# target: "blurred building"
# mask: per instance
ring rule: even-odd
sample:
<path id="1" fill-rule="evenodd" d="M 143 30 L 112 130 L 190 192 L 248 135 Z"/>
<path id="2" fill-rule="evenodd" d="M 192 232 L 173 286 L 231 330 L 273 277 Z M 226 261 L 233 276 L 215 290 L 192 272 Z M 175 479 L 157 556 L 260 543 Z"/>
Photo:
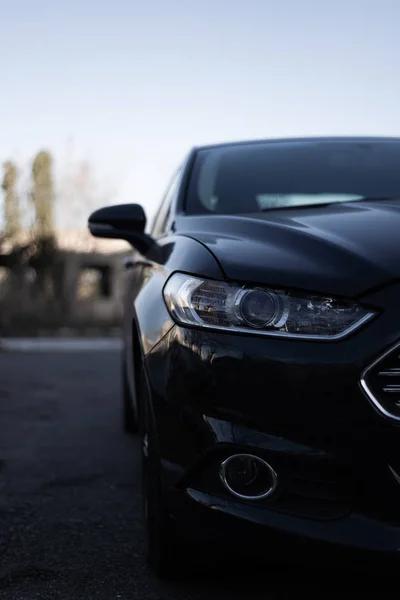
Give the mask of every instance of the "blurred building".
<path id="1" fill-rule="evenodd" d="M 106 330 L 119 328 L 122 313 L 123 267 L 124 258 L 132 251 L 128 243 L 122 241 L 93 238 L 88 231 L 72 230 L 60 230 L 57 234 L 57 261 L 54 271 L 54 276 L 50 277 L 45 288 L 38 289 L 35 270 L 26 264 L 14 269 L 0 268 L 0 329 L 3 335 L 28 335 L 46 333 L 69 329 L 76 329 L 80 331 L 97 329 Z M 31 242 L 32 238 L 30 232 L 26 231 L 18 238 L 18 245 L 22 246 Z M 2 253 L 10 251 L 3 245 Z"/>

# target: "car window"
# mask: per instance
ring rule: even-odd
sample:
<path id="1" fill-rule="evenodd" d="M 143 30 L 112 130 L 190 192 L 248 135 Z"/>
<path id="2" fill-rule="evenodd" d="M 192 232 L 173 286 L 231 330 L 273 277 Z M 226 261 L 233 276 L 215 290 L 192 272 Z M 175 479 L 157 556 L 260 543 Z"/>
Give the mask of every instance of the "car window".
<path id="1" fill-rule="evenodd" d="M 186 205 L 186 214 L 205 214 L 209 213 L 228 214 L 248 213 L 290 207 L 356 201 L 367 199 L 400 198 L 400 142 L 396 141 L 323 141 L 270 142 L 216 147 L 198 151 L 189 187 Z"/>
<path id="2" fill-rule="evenodd" d="M 171 206 L 176 196 L 179 184 L 181 168 L 179 168 L 172 178 L 168 186 L 158 211 L 155 217 L 151 231 L 151 235 L 156 238 L 166 234 L 169 222 L 169 218 L 171 213 Z"/>

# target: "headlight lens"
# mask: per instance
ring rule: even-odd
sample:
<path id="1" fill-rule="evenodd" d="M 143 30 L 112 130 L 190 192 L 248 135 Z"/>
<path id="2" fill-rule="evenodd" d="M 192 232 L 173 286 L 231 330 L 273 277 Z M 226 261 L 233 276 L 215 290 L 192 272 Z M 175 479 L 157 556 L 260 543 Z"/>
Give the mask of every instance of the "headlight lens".
<path id="1" fill-rule="evenodd" d="M 317 296 L 313 294 L 303 295 L 277 290 L 258 287 L 250 288 L 218 281 L 203 279 L 175 272 L 164 286 L 164 298 L 169 311 L 175 321 L 181 324 L 221 330 L 226 330 L 275 336 L 328 340 L 340 339 L 362 325 L 375 314 L 354 303 L 347 303 L 330 298 Z"/>

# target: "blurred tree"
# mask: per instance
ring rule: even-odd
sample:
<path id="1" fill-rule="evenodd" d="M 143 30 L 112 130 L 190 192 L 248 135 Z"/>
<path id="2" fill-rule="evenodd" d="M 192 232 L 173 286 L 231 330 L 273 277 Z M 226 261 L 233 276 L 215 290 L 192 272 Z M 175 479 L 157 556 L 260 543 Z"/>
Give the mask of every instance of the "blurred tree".
<path id="1" fill-rule="evenodd" d="M 8 161 L 3 164 L 4 176 L 3 174 L 2 188 L 4 191 L 4 215 L 5 225 L 4 238 L 5 240 L 18 241 L 18 236 L 21 230 L 21 226 L 19 205 L 19 201 L 16 189 L 18 174 L 17 168 L 13 162 Z"/>
<path id="2" fill-rule="evenodd" d="M 55 235 L 54 212 L 54 195 L 52 175 L 52 159 L 50 153 L 41 150 L 34 159 L 32 168 L 33 182 L 32 198 L 35 208 L 35 235 L 38 241 L 54 239 Z"/>
<path id="3" fill-rule="evenodd" d="M 71 157 L 66 164 L 61 166 L 58 184 L 57 207 L 59 216 L 64 228 L 77 231 L 80 230 L 84 233 L 84 238 L 87 242 L 86 230 L 87 231 L 86 223 L 89 213 L 103 205 L 111 204 L 116 194 L 115 186 L 104 178 L 99 179 L 92 165 L 89 161 Z"/>
<path id="4" fill-rule="evenodd" d="M 36 280 L 39 287 L 44 291 L 49 291 L 53 286 L 54 267 L 57 259 L 54 214 L 54 194 L 52 174 L 52 158 L 49 152 L 45 151 L 40 151 L 34 159 L 32 167 L 33 186 L 31 196 L 35 209 L 35 217 L 34 234 L 36 246 L 36 252 L 30 263 L 36 270 Z"/>

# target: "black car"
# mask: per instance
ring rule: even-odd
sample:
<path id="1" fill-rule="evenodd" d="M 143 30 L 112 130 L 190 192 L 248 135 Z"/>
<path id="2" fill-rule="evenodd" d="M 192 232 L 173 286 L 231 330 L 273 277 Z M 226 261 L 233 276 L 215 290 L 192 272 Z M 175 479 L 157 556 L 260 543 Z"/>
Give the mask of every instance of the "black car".
<path id="1" fill-rule="evenodd" d="M 93 236 L 128 240 L 135 250 L 127 266 L 123 364 L 123 418 L 127 431 L 139 431 L 142 438 L 144 493 L 149 562 L 158 574 L 169 573 L 194 556 L 194 549 L 230 541 L 247 550 L 258 544 L 266 555 L 301 554 L 307 547 L 342 553 L 354 550 L 365 557 L 398 556 L 400 546 L 400 138 L 337 138 L 271 140 L 225 144 L 193 149 L 171 181 L 149 233 L 145 233 L 146 216 L 139 204 L 113 205 L 92 213 L 88 225 Z"/>

